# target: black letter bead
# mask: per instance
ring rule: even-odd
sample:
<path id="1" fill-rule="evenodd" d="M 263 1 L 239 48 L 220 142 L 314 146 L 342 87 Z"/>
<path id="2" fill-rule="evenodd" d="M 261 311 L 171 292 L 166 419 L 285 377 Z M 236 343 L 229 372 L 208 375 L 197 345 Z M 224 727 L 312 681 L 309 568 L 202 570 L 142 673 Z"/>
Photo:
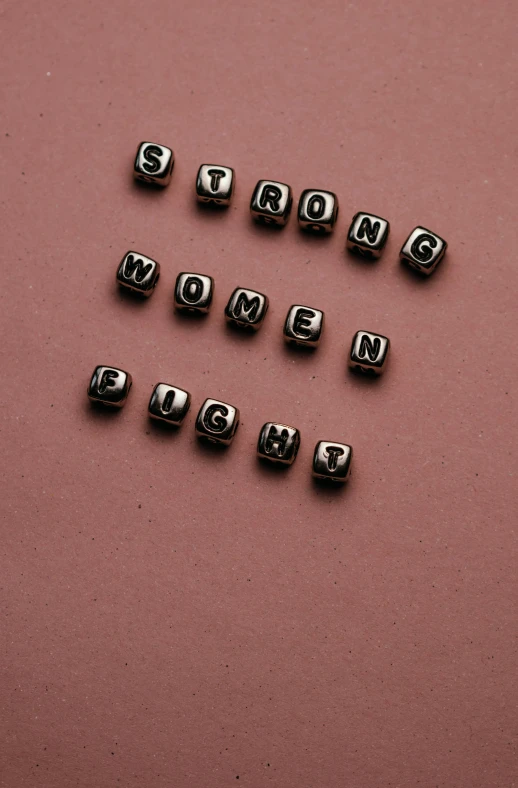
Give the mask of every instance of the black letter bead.
<path id="1" fill-rule="evenodd" d="M 130 374 L 120 369 L 104 366 L 97 366 L 94 371 L 88 388 L 87 395 L 92 402 L 99 403 L 112 407 L 122 408 L 126 401 L 132 384 L 132 378 Z"/>

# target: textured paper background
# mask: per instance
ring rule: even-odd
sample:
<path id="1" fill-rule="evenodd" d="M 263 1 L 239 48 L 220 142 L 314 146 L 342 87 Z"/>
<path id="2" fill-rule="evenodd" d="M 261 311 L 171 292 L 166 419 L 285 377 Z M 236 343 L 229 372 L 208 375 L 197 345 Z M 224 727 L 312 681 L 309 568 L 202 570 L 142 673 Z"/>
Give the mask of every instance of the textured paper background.
<path id="1" fill-rule="evenodd" d="M 3 707 L 0 785 L 9 788 L 233 786 L 294 788 L 379 787 L 506 788 L 516 784 L 516 547 L 515 543 L 517 199 L 516 134 L 516 4 L 511 2 L 217 2 L 39 2 L 4 3 L 2 11 L 2 509 Z M 287 181 L 297 197 L 307 186 L 336 190 L 341 206 L 336 233 L 329 240 L 302 236 L 293 219 L 282 233 L 252 226 L 248 201 L 259 177 Z M 205 396 L 220 397 L 242 408 L 242 423 L 232 447 L 224 454 L 196 444 L 194 416 Z M 396 256 L 407 233 L 420 222 L 448 239 L 449 253 L 437 273 L 424 282 L 400 266 Z M 351 336 L 359 328 L 387 333 L 393 344 L 387 375 L 375 383 L 349 376 L 344 365 Z M 390 241 L 380 263 L 366 264 L 343 253 L 347 225 L 357 209 L 378 213 L 392 221 Z M 342 492 L 317 489 L 309 476 L 316 439 L 344 440 L 355 447 L 353 478 Z M 138 141 L 147 138 L 173 146 L 177 162 L 171 187 L 158 194 L 133 185 L 130 168 Z M 302 430 L 301 454 L 287 473 L 260 466 L 255 459 L 256 434 L 266 420 L 286 421 Z M 163 275 L 154 296 L 144 304 L 120 295 L 113 284 L 117 263 L 129 247 L 159 259 Z M 135 376 L 130 400 L 119 414 L 92 412 L 84 392 L 95 364 L 121 365 Z M 313 356 L 288 351 L 280 338 L 283 319 L 292 302 L 324 308 L 328 324 L 322 346 Z M 193 201 L 194 174 L 205 161 L 233 165 L 238 176 L 234 205 L 226 214 L 201 211 Z M 153 385 L 160 379 L 188 388 L 194 406 L 183 429 L 171 435 L 147 423 L 146 406 Z M 216 280 L 215 303 L 207 320 L 180 319 L 172 313 L 172 284 L 181 269 L 211 274 Z M 222 308 L 237 285 L 260 289 L 270 296 L 272 310 L 257 337 L 227 330 Z"/>

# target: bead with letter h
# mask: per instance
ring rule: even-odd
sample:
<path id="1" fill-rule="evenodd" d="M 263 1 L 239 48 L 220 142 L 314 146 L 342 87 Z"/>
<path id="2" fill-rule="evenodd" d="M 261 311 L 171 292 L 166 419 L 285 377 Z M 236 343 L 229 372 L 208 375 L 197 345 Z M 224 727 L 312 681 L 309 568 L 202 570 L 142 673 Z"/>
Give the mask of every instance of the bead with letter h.
<path id="1" fill-rule="evenodd" d="M 148 406 L 148 411 L 150 418 L 164 422 L 170 425 L 177 426 L 181 425 L 190 408 L 191 396 L 189 392 L 183 390 L 164 383 L 158 383 L 155 387 Z"/>
<path id="2" fill-rule="evenodd" d="M 297 429 L 283 424 L 275 423 L 266 423 L 261 430 L 258 441 L 257 452 L 259 458 L 286 465 L 291 465 L 294 461 L 297 455 L 300 443 L 300 434 Z"/>

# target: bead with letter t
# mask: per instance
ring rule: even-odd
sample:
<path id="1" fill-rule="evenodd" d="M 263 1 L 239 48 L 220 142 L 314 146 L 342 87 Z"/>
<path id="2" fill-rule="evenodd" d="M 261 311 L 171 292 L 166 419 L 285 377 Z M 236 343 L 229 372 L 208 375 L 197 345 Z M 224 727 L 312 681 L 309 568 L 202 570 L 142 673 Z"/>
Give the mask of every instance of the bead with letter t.
<path id="1" fill-rule="evenodd" d="M 199 202 L 223 206 L 227 206 L 230 204 L 234 190 L 235 178 L 233 169 L 220 165 L 202 164 L 199 169 L 196 181 L 196 194 Z"/>

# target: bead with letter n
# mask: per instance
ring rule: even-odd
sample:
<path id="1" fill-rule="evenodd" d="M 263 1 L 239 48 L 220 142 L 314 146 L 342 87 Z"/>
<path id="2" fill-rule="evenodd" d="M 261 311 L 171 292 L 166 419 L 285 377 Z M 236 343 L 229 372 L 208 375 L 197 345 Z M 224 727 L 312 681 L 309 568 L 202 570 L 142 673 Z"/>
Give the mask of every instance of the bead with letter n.
<path id="1" fill-rule="evenodd" d="M 390 342 L 388 338 L 382 335 L 364 331 L 358 331 L 353 338 L 349 360 L 349 366 L 353 369 L 366 374 L 375 375 L 381 374 L 385 367 L 390 346 Z"/>
<path id="2" fill-rule="evenodd" d="M 151 396 L 148 407 L 148 411 L 150 418 L 175 426 L 181 425 L 190 407 L 191 397 L 190 393 L 179 388 L 160 382 L 155 387 Z"/>
<path id="3" fill-rule="evenodd" d="M 388 238 L 390 229 L 390 225 L 388 221 L 378 216 L 366 213 L 360 212 L 354 216 L 348 231 L 347 240 L 347 249 L 352 252 L 368 259 L 379 258 Z"/>

